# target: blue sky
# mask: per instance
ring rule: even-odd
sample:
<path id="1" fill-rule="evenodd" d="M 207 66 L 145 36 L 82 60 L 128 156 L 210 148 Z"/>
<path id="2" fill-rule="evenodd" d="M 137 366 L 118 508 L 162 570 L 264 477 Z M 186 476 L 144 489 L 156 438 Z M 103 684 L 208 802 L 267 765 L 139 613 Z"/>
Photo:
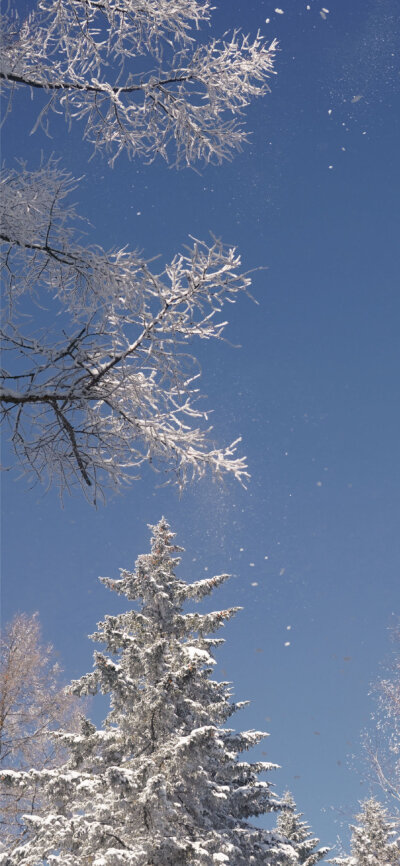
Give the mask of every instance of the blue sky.
<path id="1" fill-rule="evenodd" d="M 282 767 L 275 779 L 278 791 L 288 787 L 323 843 L 332 845 L 368 790 L 350 764 L 360 756 L 360 733 L 368 724 L 373 705 L 367 691 L 391 651 L 388 629 L 399 612 L 399 336 L 399 69 L 400 11 L 396 0 L 329 0 L 326 18 L 321 18 L 322 3 L 282 0 L 283 15 L 275 13 L 273 2 L 221 1 L 213 18 L 212 34 L 238 26 L 279 38 L 280 46 L 270 95 L 250 107 L 246 119 L 253 136 L 243 153 L 222 167 L 174 171 L 161 162 L 148 167 L 121 157 L 112 171 L 81 142 L 78 125 L 68 134 L 61 120 L 53 124 L 52 139 L 28 135 L 38 102 L 19 96 L 3 133 L 3 157 L 9 166 L 15 156 L 24 156 L 34 169 L 42 150 L 62 155 L 64 166 L 84 177 L 75 197 L 80 211 L 91 220 L 90 238 L 108 247 L 128 245 L 169 259 L 186 241 L 188 233 L 206 239 L 210 230 L 239 247 L 246 268 L 267 268 L 254 272 L 253 293 L 259 305 L 245 299 L 229 310 L 228 344 L 199 346 L 204 389 L 219 443 L 242 435 L 252 477 L 247 492 L 232 483 L 220 488 L 208 479 L 179 497 L 172 488 L 157 488 L 158 479 L 150 470 L 133 486 L 95 511 L 77 493 L 60 508 L 57 493 L 27 488 L 17 474 L 3 474 L 3 620 L 18 610 L 39 610 L 45 638 L 54 643 L 68 679 L 89 670 L 93 648 L 86 636 L 105 613 L 118 609 L 120 602 L 97 583 L 97 575 L 116 576 L 119 567 L 131 568 L 138 554 L 148 552 L 148 526 L 165 514 L 186 550 L 180 573 L 189 580 L 228 569 L 233 579 L 213 597 L 212 606 L 242 605 L 244 610 L 226 629 L 227 646 L 219 653 L 219 672 L 234 682 L 236 698 L 253 701 L 236 725 L 268 729 L 271 735 L 262 749 Z"/>

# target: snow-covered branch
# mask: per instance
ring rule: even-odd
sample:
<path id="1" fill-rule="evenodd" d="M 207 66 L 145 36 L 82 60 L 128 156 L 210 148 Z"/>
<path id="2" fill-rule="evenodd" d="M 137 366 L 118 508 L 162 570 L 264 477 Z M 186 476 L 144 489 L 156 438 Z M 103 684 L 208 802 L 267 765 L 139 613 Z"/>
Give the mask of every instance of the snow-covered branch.
<path id="1" fill-rule="evenodd" d="M 209 19 L 210 4 L 187 0 L 103 0 L 41 0 L 37 10 L 22 22 L 15 16 L 3 15 L 0 81 L 7 96 L 22 86 L 43 94 L 36 126 L 42 126 L 47 132 L 50 111 L 63 112 L 68 123 L 81 119 L 85 124 L 84 136 L 97 149 L 105 149 L 110 155 L 111 164 L 123 150 L 131 157 L 139 155 L 152 161 L 158 154 L 175 163 L 222 162 L 247 139 L 239 116 L 252 98 L 264 95 L 268 89 L 267 80 L 272 73 L 276 42 L 269 44 L 258 33 L 254 39 L 235 32 L 228 38 L 197 45 L 199 24 Z"/>
<path id="2" fill-rule="evenodd" d="M 247 476 L 244 459 L 236 456 L 237 441 L 221 449 L 210 445 L 207 412 L 199 406 L 198 367 L 188 351 L 194 337 L 207 340 L 221 338 L 226 323 L 220 315 L 225 300 L 234 302 L 239 293 L 247 290 L 251 279 L 240 271 L 240 257 L 215 238 L 209 246 L 196 240 L 158 273 L 137 253 L 123 249 L 109 252 L 78 243 L 75 209 L 63 202 L 76 183 L 52 160 L 37 171 L 5 171 L 2 176 L 2 267 L 5 298 L 2 332 L 4 354 L 1 397 L 2 416 L 9 426 L 14 450 L 23 467 L 39 478 L 56 479 L 64 490 L 76 481 L 96 497 L 108 481 L 116 487 L 130 479 L 145 461 L 172 471 L 180 485 L 210 469 L 217 477 L 229 472 L 243 483 Z M 36 330 L 35 317 L 38 306 L 43 324 Z"/>

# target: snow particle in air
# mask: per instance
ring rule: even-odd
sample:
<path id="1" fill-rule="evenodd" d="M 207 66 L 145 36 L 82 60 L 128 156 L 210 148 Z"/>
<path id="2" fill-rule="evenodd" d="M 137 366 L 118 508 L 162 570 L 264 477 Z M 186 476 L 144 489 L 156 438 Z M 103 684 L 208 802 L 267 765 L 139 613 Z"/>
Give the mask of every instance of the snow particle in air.
<path id="1" fill-rule="evenodd" d="M 279 8 L 275 8 L 275 10 L 274 10 L 276 14 L 284 15 L 282 14 L 284 14 L 284 10 L 283 10 Z"/>
<path id="2" fill-rule="evenodd" d="M 254 587 L 258 586 L 258 582 L 253 582 L 252 581 L 251 586 Z"/>
<path id="3" fill-rule="evenodd" d="M 287 647 L 291 645 L 291 642 L 290 641 L 286 641 L 284 644 L 285 647 Z"/>

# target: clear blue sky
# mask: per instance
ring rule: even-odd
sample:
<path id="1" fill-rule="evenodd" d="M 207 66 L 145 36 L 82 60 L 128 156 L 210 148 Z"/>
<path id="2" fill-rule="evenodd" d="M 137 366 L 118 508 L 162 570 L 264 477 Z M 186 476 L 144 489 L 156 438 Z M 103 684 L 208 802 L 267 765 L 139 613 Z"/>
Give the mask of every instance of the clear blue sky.
<path id="1" fill-rule="evenodd" d="M 152 472 L 96 512 L 77 494 L 60 507 L 56 493 L 30 490 L 10 472 L 3 475 L 3 619 L 9 619 L 16 610 L 39 611 L 46 639 L 54 643 L 68 679 L 90 670 L 93 645 L 86 638 L 100 618 L 120 604 L 96 580 L 98 575 L 116 576 L 119 567 L 131 568 L 138 554 L 148 552 L 148 527 L 165 514 L 186 550 L 180 573 L 189 580 L 229 569 L 234 578 L 211 600 L 214 607 L 241 604 L 245 609 L 226 629 L 227 645 L 219 654 L 221 677 L 233 680 L 237 699 L 252 699 L 251 707 L 235 718 L 238 726 L 264 728 L 272 734 L 262 749 L 282 767 L 274 779 L 280 792 L 287 786 L 324 844 L 333 844 L 367 790 L 349 764 L 352 755 L 360 756 L 360 734 L 373 707 L 368 691 L 390 649 L 388 630 L 399 610 L 399 348 L 400 12 L 398 0 L 328 0 L 326 19 L 321 17 L 322 1 L 280 0 L 284 15 L 274 13 L 274 4 L 260 0 L 220 0 L 211 31 L 216 34 L 237 26 L 278 37 L 280 45 L 270 96 L 252 105 L 246 117 L 253 136 L 245 151 L 223 167 L 176 173 L 161 162 L 149 167 L 120 158 L 113 171 L 81 144 L 78 125 L 68 134 L 61 120 L 53 125 L 53 139 L 27 135 L 39 103 L 19 95 L 3 133 L 3 157 L 10 166 L 15 155 L 27 158 L 29 167 L 36 168 L 42 149 L 60 154 L 67 168 L 84 178 L 75 198 L 94 226 L 90 238 L 108 247 L 127 245 L 144 249 L 146 256 L 172 257 L 190 234 L 206 239 L 210 230 L 239 247 L 246 267 L 267 266 L 254 274 L 253 293 L 260 305 L 244 300 L 229 309 L 231 345 L 200 346 L 203 381 L 219 442 L 241 435 L 253 478 L 246 492 L 231 483 L 222 489 L 207 480 L 179 497 L 171 488 L 158 489 Z"/>

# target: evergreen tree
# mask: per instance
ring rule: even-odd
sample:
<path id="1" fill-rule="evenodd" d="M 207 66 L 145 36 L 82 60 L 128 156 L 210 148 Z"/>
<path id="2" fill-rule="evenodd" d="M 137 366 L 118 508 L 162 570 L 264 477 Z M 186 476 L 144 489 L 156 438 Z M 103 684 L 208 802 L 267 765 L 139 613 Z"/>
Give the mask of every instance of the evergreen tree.
<path id="1" fill-rule="evenodd" d="M 361 811 L 356 817 L 358 824 L 351 826 L 351 856 L 335 858 L 329 861 L 339 866 L 400 866 L 400 839 L 394 828 L 395 822 L 389 820 L 386 809 L 373 797 L 363 802 Z"/>
<path id="2" fill-rule="evenodd" d="M 313 866 L 325 857 L 330 850 L 327 846 L 314 851 L 319 842 L 319 838 L 313 838 L 310 832 L 310 827 L 305 821 L 301 821 L 303 814 L 295 811 L 296 805 L 291 793 L 287 791 L 282 799 L 282 803 L 285 808 L 279 813 L 276 826 L 277 830 L 282 836 L 287 838 L 291 842 L 297 853 L 299 863 L 303 866 Z"/>
<path id="3" fill-rule="evenodd" d="M 293 848 L 276 834 L 252 825 L 247 819 L 279 809 L 282 804 L 259 775 L 277 766 L 266 762 L 249 763 L 239 757 L 266 735 L 255 730 L 238 733 L 224 726 L 229 716 L 243 704 L 231 702 L 229 683 L 212 681 L 213 649 L 224 641 L 210 636 L 237 612 L 235 608 L 203 614 L 182 612 L 187 600 L 200 600 L 227 579 L 225 574 L 190 584 L 176 578 L 174 570 L 179 561 L 168 524 L 163 518 L 154 529 L 150 554 L 138 557 L 134 573 L 123 570 L 119 580 L 101 578 L 105 585 L 130 601 L 139 600 L 137 607 L 117 616 L 107 616 L 92 638 L 106 644 L 106 651 L 95 653 L 94 670 L 72 684 L 73 693 L 88 695 L 101 692 L 110 696 L 110 711 L 101 731 L 85 718 L 79 734 L 64 732 L 56 735 L 70 749 L 70 760 L 58 770 L 27 773 L 6 773 L 5 782 L 22 788 L 32 774 L 48 803 L 46 815 L 25 817 L 30 830 L 29 840 L 8 855 L 0 855 L 0 866 L 57 866 L 184 866 L 214 866 L 225 863 L 231 866 L 260 866 L 297 858 Z"/>

